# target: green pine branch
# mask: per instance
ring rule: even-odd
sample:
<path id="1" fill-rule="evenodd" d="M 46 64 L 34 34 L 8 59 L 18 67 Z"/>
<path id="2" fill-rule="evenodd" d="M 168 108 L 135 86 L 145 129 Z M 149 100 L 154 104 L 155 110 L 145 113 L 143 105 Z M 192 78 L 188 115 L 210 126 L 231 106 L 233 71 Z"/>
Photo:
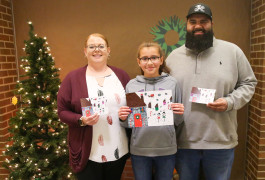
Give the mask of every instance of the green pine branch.
<path id="1" fill-rule="evenodd" d="M 31 22 L 29 22 L 29 39 L 23 42 L 26 44 L 24 50 L 26 55 L 21 58 L 21 68 L 25 71 L 17 83 L 15 94 L 19 99 L 18 104 L 19 107 L 15 116 L 10 119 L 9 124 L 9 131 L 11 135 L 7 143 L 5 154 L 8 157 L 3 164 L 4 167 L 10 171 L 9 179 L 74 179 L 69 168 L 68 159 L 68 151 L 66 139 L 67 135 L 67 126 L 60 122 L 57 113 L 57 93 L 59 89 L 60 82 L 59 75 L 59 69 L 55 67 L 54 59 L 51 55 L 49 46 L 45 38 L 39 37 L 34 34 L 34 28 Z"/>

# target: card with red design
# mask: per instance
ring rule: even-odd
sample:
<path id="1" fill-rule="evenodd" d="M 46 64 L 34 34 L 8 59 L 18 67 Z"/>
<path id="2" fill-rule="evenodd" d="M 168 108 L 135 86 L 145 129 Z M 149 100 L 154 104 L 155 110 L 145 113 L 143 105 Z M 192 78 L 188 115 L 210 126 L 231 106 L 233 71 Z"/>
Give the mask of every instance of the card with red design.
<path id="1" fill-rule="evenodd" d="M 98 115 L 106 114 L 108 113 L 108 109 L 106 105 L 107 100 L 106 99 L 104 96 L 99 96 L 101 97 L 91 98 L 82 98 L 80 99 L 82 111 L 82 115 L 85 116 L 89 116 L 94 114 L 95 113 L 100 114 Z"/>
<path id="2" fill-rule="evenodd" d="M 171 109 L 170 105 L 172 101 L 172 91 L 170 90 L 163 90 L 159 91 L 150 91 L 140 92 L 130 93 L 126 94 L 127 107 L 128 105 L 131 109 L 131 113 L 128 117 L 128 126 L 131 127 L 157 126 L 172 125 L 174 124 L 173 117 L 173 113 Z"/>
<path id="3" fill-rule="evenodd" d="M 216 90 L 214 89 L 208 89 L 204 88 L 192 87 L 192 88 L 189 100 L 191 102 L 205 104 L 207 104 L 214 101 L 215 94 Z"/>

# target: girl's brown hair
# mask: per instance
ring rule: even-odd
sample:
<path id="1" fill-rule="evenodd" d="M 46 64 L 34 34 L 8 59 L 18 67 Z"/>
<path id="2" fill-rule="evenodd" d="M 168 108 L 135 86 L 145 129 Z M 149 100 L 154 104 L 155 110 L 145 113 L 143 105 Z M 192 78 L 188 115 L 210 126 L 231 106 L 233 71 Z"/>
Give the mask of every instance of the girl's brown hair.
<path id="1" fill-rule="evenodd" d="M 164 51 L 162 49 L 158 43 L 154 42 L 143 42 L 143 43 L 139 45 L 137 53 L 137 57 L 139 60 L 140 56 L 140 53 L 143 48 L 148 47 L 152 47 L 157 48 L 158 51 L 160 55 L 160 57 L 163 57 L 163 62 L 161 66 L 160 64 L 159 71 L 160 76 L 162 72 L 169 73 L 170 73 L 170 69 L 166 66 L 165 59 Z M 143 70 L 141 69 L 142 76 L 144 74 Z"/>
<path id="2" fill-rule="evenodd" d="M 107 47 L 109 47 L 109 44 L 107 38 L 103 35 L 99 33 L 92 33 L 94 34 L 90 34 L 86 39 L 85 43 L 85 47 L 87 47 L 87 42 L 90 37 L 93 36 L 102 38 L 106 43 Z"/>

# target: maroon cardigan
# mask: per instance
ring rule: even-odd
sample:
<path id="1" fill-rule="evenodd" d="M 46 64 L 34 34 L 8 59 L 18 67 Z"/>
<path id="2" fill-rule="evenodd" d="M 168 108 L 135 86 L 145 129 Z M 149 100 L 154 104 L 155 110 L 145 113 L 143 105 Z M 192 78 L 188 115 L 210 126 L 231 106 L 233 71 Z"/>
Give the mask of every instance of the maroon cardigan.
<path id="1" fill-rule="evenodd" d="M 72 168 L 73 172 L 77 173 L 83 170 L 87 163 L 90 154 L 92 141 L 92 134 L 93 129 L 92 126 L 85 126 L 81 127 L 78 123 L 78 119 L 80 119 L 82 112 L 81 107 L 80 98 L 88 98 L 88 93 L 86 79 L 86 71 L 87 65 L 69 73 L 65 78 L 61 84 L 58 94 L 57 99 L 58 113 L 60 120 L 68 125 L 68 135 L 69 157 L 69 162 Z M 126 72 L 118 68 L 111 66 L 109 66 L 119 79 L 121 82 L 124 88 L 130 79 Z"/>

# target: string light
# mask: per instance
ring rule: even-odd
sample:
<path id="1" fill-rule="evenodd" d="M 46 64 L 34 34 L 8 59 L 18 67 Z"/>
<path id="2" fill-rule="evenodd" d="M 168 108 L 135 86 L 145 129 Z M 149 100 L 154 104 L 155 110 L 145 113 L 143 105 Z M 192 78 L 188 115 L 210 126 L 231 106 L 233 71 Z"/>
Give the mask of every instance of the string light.
<path id="1" fill-rule="evenodd" d="M 70 172 L 67 177 L 70 178 L 72 174 L 71 172 Z"/>
<path id="2" fill-rule="evenodd" d="M 48 45 L 47 41 L 38 41 L 42 38 L 33 38 L 34 33 L 30 34 L 31 39 L 26 42 L 23 50 L 26 51 L 26 54 L 30 54 L 34 47 L 38 53 L 36 58 L 30 55 L 21 59 L 21 63 L 20 67 L 26 72 L 31 72 L 29 73 L 23 73 L 27 76 L 31 76 L 34 78 L 33 83 L 23 79 L 21 83 L 18 79 L 17 81 L 18 85 L 17 92 L 19 92 L 21 105 L 18 112 L 13 125 L 13 128 L 29 131 L 44 133 L 44 131 L 48 126 L 48 131 L 50 136 L 58 141 L 60 133 L 55 130 L 56 129 L 64 128 L 63 124 L 56 122 L 61 120 L 57 118 L 56 99 L 53 97 L 59 92 L 53 92 L 49 91 L 49 86 L 42 82 L 38 83 L 37 79 L 41 76 L 40 72 L 44 70 L 45 74 L 47 69 L 55 71 L 43 77 L 44 82 L 48 77 L 52 80 L 58 76 L 54 61 L 55 58 L 50 53 L 51 49 Z M 12 140 L 14 147 L 21 146 L 19 151 L 12 149 L 12 145 L 6 145 L 7 149 L 1 153 L 4 154 L 12 153 L 10 157 L 21 158 L 21 162 L 6 159 L 6 162 L 11 163 L 7 165 L 18 174 L 23 172 L 23 165 L 19 163 L 27 163 L 27 166 L 31 165 L 36 172 L 30 175 L 29 179 L 36 178 L 40 179 L 47 178 L 44 176 L 51 176 L 58 172 L 53 172 L 54 170 L 48 171 L 48 175 L 43 175 L 42 163 L 47 164 L 51 159 L 47 158 L 41 163 L 30 157 L 34 157 L 29 155 L 25 159 L 24 154 L 20 154 L 23 149 L 27 153 L 36 153 L 34 148 L 43 148 L 47 151 L 54 148 L 53 142 L 43 140 L 43 144 L 39 145 L 39 143 L 36 144 L 34 139 L 32 139 L 31 144 L 28 144 L 28 136 L 19 136 L 18 139 L 15 133 Z M 64 149 L 67 143 L 65 137 L 58 142 L 61 146 L 56 147 L 54 153 L 58 156 L 68 152 L 68 149 Z M 38 104 L 32 107 L 29 104 L 39 103 L 37 102 L 45 103 L 40 100 L 44 100 L 46 104 Z M 33 122 L 34 113 L 39 117 Z M 70 179 L 72 173 L 66 173 Z M 28 24 L 32 24 L 32 22 L 28 20 Z M 54 84 L 55 88 L 57 88 L 57 84 Z M 33 92 L 28 89 L 33 88 Z M 38 37 L 36 33 L 34 37 Z M 19 122 L 17 119 L 23 120 Z M 23 124 L 29 125 L 31 126 L 26 126 Z M 23 89 L 22 86 L 26 86 Z M 48 38 L 44 37 L 45 40 Z M 13 179 L 12 175 L 10 178 Z M 59 89 L 60 85 L 58 85 Z"/>

